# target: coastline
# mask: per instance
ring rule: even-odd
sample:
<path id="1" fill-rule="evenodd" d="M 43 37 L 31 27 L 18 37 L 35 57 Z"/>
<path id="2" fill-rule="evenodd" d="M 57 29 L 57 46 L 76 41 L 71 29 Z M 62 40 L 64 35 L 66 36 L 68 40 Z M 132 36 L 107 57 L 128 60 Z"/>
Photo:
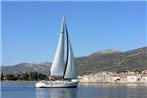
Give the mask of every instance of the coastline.
<path id="1" fill-rule="evenodd" d="M 79 83 L 86 84 L 94 83 L 95 84 L 147 84 L 147 82 L 95 82 L 87 81 L 89 82 L 85 81 L 80 81 L 79 79 Z M 17 81 L 11 80 L 2 80 L 4 81 L 0 81 L 0 83 L 5 82 L 38 82 L 34 80 L 35 81 L 22 80 L 15 80 Z"/>
<path id="2" fill-rule="evenodd" d="M 119 83 L 124 84 L 122 83 L 129 84 L 147 84 L 147 70 L 145 70 L 141 72 L 125 71 L 127 72 L 113 72 L 103 71 L 92 74 L 85 75 L 79 76 L 78 77 L 79 83 Z M 47 75 L 41 75 L 43 76 L 47 76 L 43 78 L 44 77 L 39 77 L 38 79 L 38 76 L 35 76 L 35 78 L 29 78 L 31 77 L 25 78 L 16 78 L 18 79 L 12 78 L 8 78 L 4 76 L 3 77 L 1 80 L 2 81 L 28 81 L 28 82 L 31 81 L 37 82 L 38 81 L 46 80 L 46 81 L 48 80 Z"/>
<path id="3" fill-rule="evenodd" d="M 131 71 L 118 73 L 116 72 L 110 72 L 104 71 L 93 74 L 80 76 L 78 77 L 80 82 L 83 83 L 127 83 L 132 84 L 130 83 L 141 84 L 147 84 L 147 72 L 146 70 L 144 71 L 140 72 L 142 73 L 136 72 L 129 72 Z"/>

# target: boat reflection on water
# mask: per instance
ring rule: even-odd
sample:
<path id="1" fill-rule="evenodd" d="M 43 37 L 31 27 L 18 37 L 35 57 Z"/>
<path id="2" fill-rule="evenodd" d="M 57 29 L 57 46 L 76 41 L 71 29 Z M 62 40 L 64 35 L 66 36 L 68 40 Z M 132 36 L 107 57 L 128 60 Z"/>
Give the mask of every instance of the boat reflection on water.
<path id="1" fill-rule="evenodd" d="M 36 97 L 34 98 L 147 98 L 147 93 L 146 95 L 147 89 L 147 85 L 145 84 L 119 84 L 99 83 L 80 83 L 78 86 L 78 88 L 35 88 L 36 90 Z"/>
<path id="2" fill-rule="evenodd" d="M 77 90 L 76 89 L 78 88 L 36 88 L 36 98 L 76 98 L 76 94 Z"/>

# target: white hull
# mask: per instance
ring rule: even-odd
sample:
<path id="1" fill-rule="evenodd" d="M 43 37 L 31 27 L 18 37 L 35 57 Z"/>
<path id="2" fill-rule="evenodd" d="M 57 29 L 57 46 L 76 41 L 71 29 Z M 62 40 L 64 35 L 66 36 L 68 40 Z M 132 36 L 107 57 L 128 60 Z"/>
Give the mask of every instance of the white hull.
<path id="1" fill-rule="evenodd" d="M 62 80 L 50 81 L 40 81 L 36 83 L 36 87 L 41 88 L 64 88 L 77 87 L 78 85 L 78 80 L 77 79 L 75 80 L 69 80 L 71 81 L 66 80 Z"/>

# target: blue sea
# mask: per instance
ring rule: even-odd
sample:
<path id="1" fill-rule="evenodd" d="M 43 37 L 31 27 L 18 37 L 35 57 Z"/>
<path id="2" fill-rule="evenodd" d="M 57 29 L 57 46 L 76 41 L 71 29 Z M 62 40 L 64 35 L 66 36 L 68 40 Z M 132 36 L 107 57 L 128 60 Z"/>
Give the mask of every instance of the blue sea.
<path id="1" fill-rule="evenodd" d="M 3 81 L 5 82 L 1 82 L 1 93 L 0 98 L 147 98 L 147 84 L 117 84 L 101 83 L 103 84 L 97 83 L 80 83 L 78 86 L 78 88 L 36 88 L 35 85 L 36 82 L 18 81 L 13 82 L 7 81 Z"/>

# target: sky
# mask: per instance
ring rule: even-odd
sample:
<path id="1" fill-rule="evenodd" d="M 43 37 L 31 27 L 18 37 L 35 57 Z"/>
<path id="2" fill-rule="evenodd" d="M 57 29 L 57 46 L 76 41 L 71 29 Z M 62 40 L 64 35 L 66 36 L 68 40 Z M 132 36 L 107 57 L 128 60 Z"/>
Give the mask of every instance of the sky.
<path id="1" fill-rule="evenodd" d="M 77 57 L 83 56 L 87 56 L 99 50 L 108 49 L 112 48 L 121 51 L 125 51 L 138 48 L 143 47 L 147 45 L 146 41 L 147 19 L 146 21 L 147 13 L 147 8 L 145 2 L 109 2 L 105 1 L 105 2 L 100 1 L 86 2 L 69 2 L 61 1 L 63 2 L 54 1 L 56 2 L 51 1 L 17 2 L 18 1 L 8 2 L 4 1 L 1 3 L 2 35 L 2 66 L 8 66 L 17 64 L 25 62 L 28 63 L 33 63 L 52 62 L 53 60 L 57 45 L 61 26 L 61 22 L 63 14 L 65 15 L 65 20 L 67 25 L 72 46 L 74 54 Z"/>

